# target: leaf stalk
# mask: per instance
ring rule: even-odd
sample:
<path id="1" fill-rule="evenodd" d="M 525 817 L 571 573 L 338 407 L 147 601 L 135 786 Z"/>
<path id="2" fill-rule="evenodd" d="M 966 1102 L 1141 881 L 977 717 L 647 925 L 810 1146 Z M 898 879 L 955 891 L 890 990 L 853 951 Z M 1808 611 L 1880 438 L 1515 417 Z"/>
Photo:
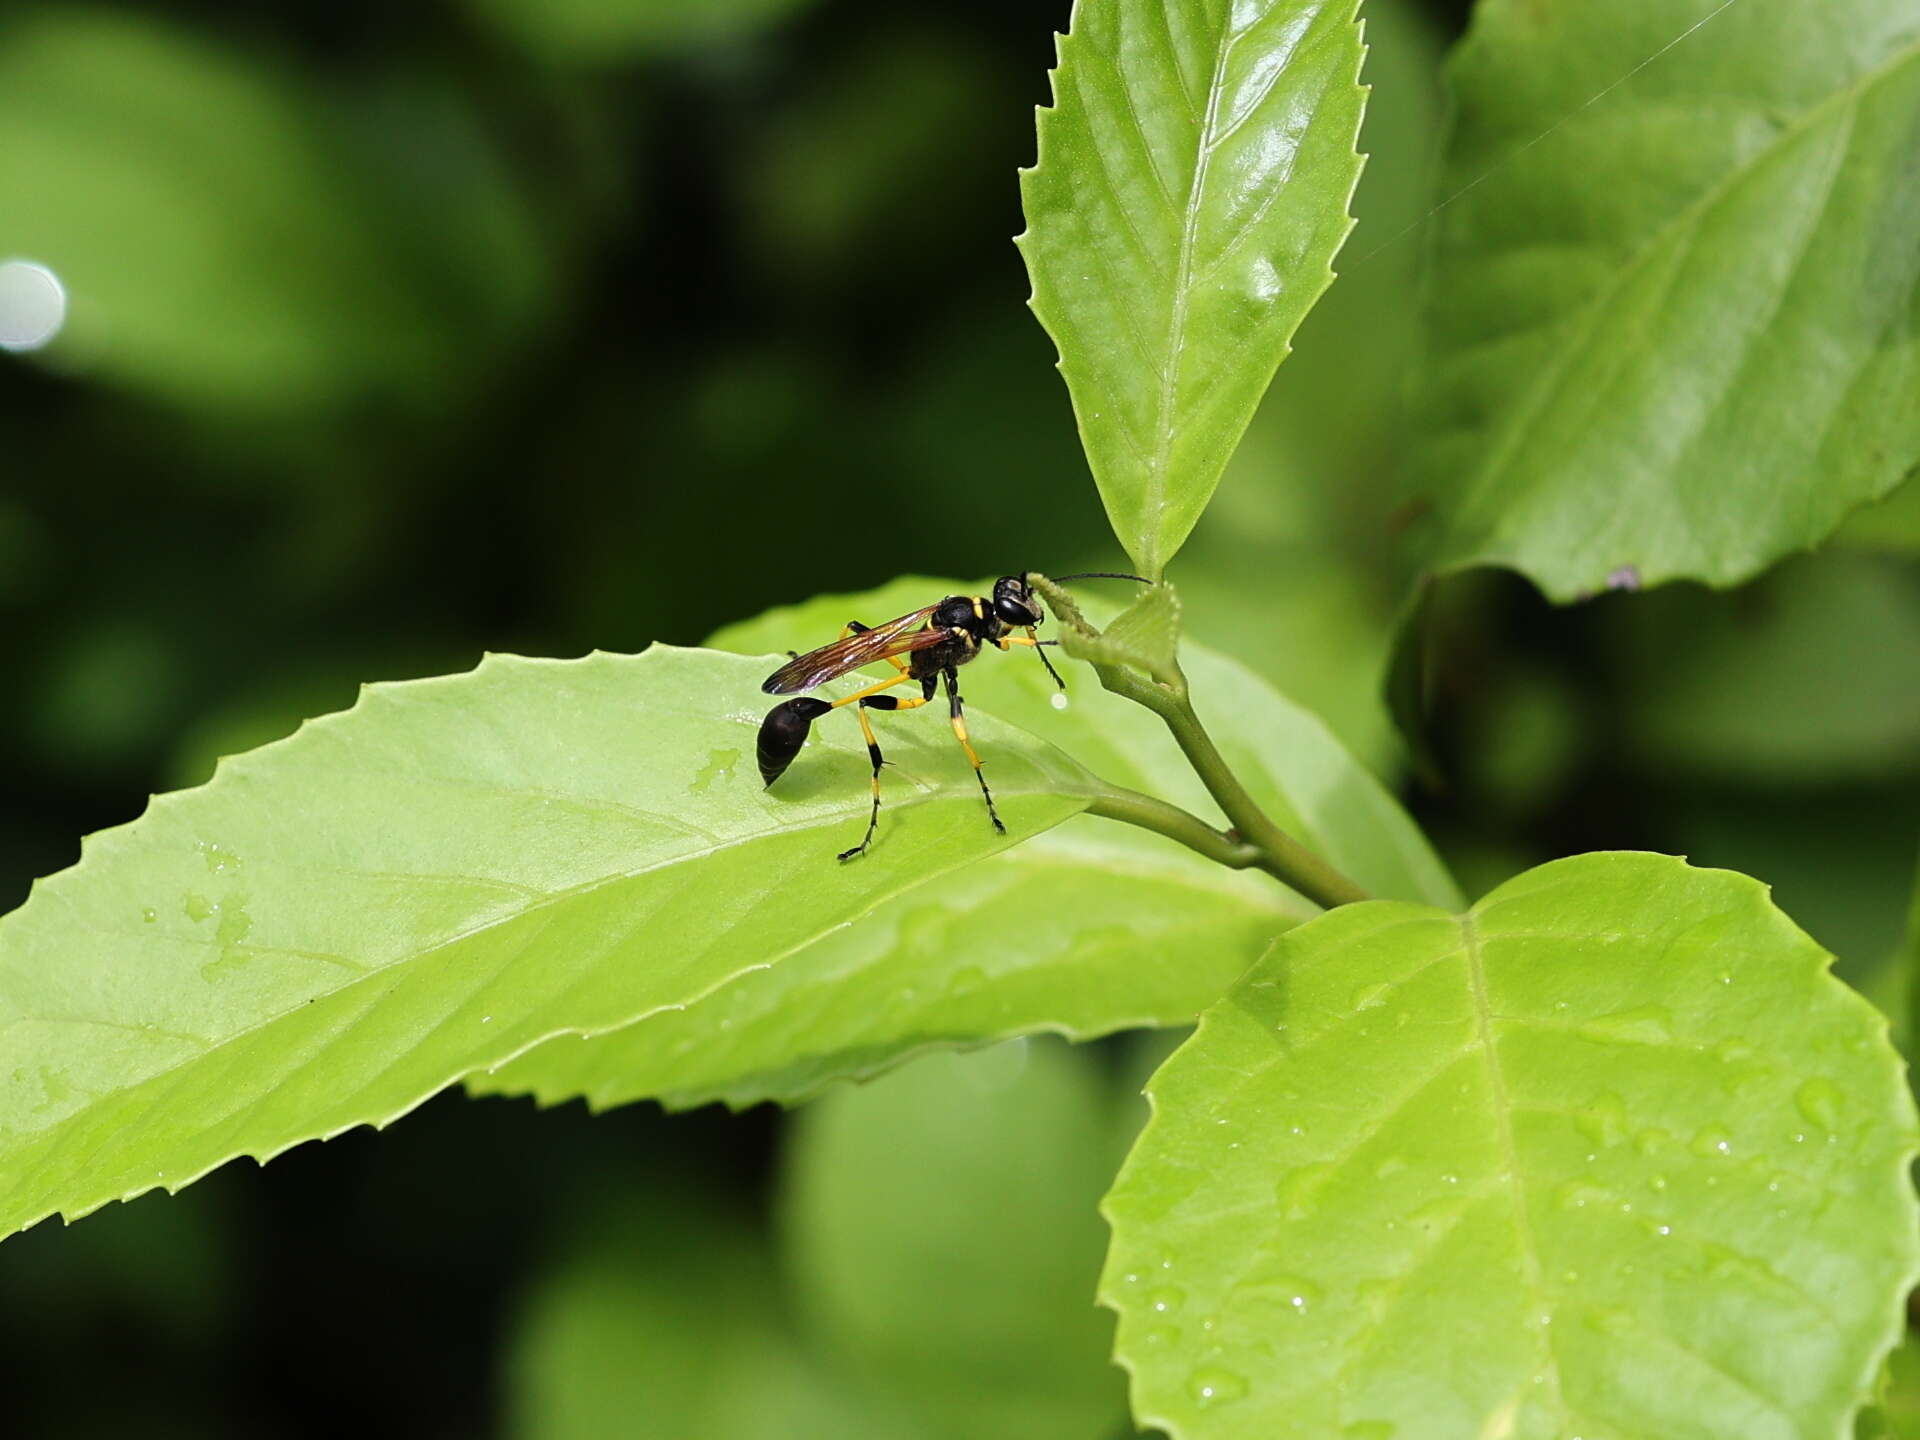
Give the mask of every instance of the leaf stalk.
<path id="1" fill-rule="evenodd" d="M 1095 663 L 1094 667 L 1106 690 L 1143 705 L 1159 715 L 1233 828 L 1224 834 L 1174 806 L 1165 806 L 1208 832 L 1218 842 L 1216 854 L 1184 834 L 1140 818 L 1115 815 L 1160 831 L 1234 868 L 1259 868 L 1326 909 L 1371 898 L 1358 884 L 1279 827 L 1258 805 L 1225 761 L 1192 707 L 1184 674 L 1176 664 L 1168 679 L 1151 680 L 1122 666 Z M 1109 814 L 1096 803 L 1094 813 Z"/>

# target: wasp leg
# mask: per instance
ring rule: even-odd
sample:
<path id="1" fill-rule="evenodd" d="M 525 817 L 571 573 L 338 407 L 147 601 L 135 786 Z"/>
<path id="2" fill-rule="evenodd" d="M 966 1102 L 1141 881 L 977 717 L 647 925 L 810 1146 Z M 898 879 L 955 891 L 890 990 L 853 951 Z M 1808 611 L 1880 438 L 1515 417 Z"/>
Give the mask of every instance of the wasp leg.
<path id="1" fill-rule="evenodd" d="M 871 766 L 871 806 L 868 826 L 859 844 L 838 854 L 838 860 L 845 862 L 863 853 L 870 843 L 875 832 L 881 801 L 880 776 L 884 758 L 872 726 L 866 715 L 866 706 L 862 705 L 854 709 L 865 739 Z"/>
<path id="2" fill-rule="evenodd" d="M 880 770 L 885 762 L 874 731 L 865 713 L 867 709 L 889 711 L 913 709 L 928 703 L 927 697 L 903 699 L 897 696 L 875 695 L 862 698 L 855 712 L 865 737 L 872 766 L 872 805 L 867 831 L 858 845 L 839 854 L 838 858 L 844 862 L 864 853 L 870 844 L 876 829 L 881 796 L 880 787 Z"/>
<path id="3" fill-rule="evenodd" d="M 812 721 L 832 708 L 830 704 L 813 697 L 802 696 L 783 702 L 767 714 L 759 731 L 755 755 L 765 785 L 770 787 L 790 765 L 806 741 Z"/>
<path id="4" fill-rule="evenodd" d="M 981 762 L 970 742 L 964 720 L 963 703 L 958 689 L 956 672 L 949 667 L 943 674 L 950 705 L 950 722 L 954 733 L 965 751 L 982 791 L 992 823 L 996 831 L 1002 834 L 1006 833 L 1006 828 L 997 813 L 981 767 Z"/>
<path id="5" fill-rule="evenodd" d="M 1061 690 L 1066 690 L 1065 682 L 1048 660 L 1041 647 L 1059 645 L 1059 640 L 1039 640 L 1033 627 L 1026 627 L 1026 637 L 1002 637 L 994 642 L 1003 652 L 1016 645 L 1033 647 L 1050 676 Z"/>

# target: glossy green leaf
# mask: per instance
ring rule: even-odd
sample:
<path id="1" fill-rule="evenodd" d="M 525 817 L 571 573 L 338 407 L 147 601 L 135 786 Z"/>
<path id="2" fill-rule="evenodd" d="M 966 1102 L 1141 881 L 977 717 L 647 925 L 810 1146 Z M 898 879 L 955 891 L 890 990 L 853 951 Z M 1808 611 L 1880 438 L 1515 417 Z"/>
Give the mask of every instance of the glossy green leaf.
<path id="1" fill-rule="evenodd" d="M 961 882 L 946 876 L 916 887 L 772 968 L 753 971 L 683 1009 L 668 1010 L 610 1034 L 554 1040 L 493 1071 L 468 1078 L 471 1094 L 531 1094 L 547 1105 L 582 1096 L 597 1109 L 652 1097 L 678 1110 L 718 1100 L 738 1109 L 768 1100 L 797 1104 L 837 1079 L 873 1075 L 926 1048 L 970 1045 L 1041 1030 L 1083 1040 L 1127 1028 L 1184 1024 L 1231 985 L 1276 934 L 1305 918 L 1306 907 L 1263 876 L 1227 871 L 1147 832 L 1081 817 L 967 869 Z"/>
<path id="2" fill-rule="evenodd" d="M 561 1263 L 540 1276 L 516 1317 L 506 1362 L 508 1434 L 526 1440 L 601 1440 L 614 1435 L 644 1440 L 912 1440 L 920 1434 L 903 1415 L 884 1410 L 812 1356 L 784 1318 L 781 1288 L 762 1234 L 704 1196 L 617 1192 L 599 1197 L 606 1211 L 617 1198 L 624 1213 L 590 1221 L 571 1239 Z"/>
<path id="3" fill-rule="evenodd" d="M 930 1430 L 954 1440 L 1107 1440 L 1126 1424 L 1125 1379 L 1109 1360 L 1112 1320 L 1093 1301 L 1104 1242 L 1096 1204 L 1112 1173 L 1110 1099 L 1090 1056 L 1052 1042 L 1020 1042 L 990 1052 L 927 1057 L 869 1085 L 837 1090 L 798 1116 L 783 1188 L 784 1236 L 799 1309 L 823 1338 Z"/>
<path id="4" fill-rule="evenodd" d="M 1653 0 L 1544 7 L 1521 0 L 1488 0 L 1451 68 L 1458 113 L 1441 190 L 1452 200 L 1435 218 L 1429 369 L 1415 488 L 1426 513 L 1423 557 L 1431 566 L 1511 565 L 1561 601 L 1616 585 L 1690 577 L 1725 587 L 1823 539 L 1854 506 L 1891 490 L 1920 457 L 1920 246 L 1920 174 L 1911 163 L 1920 110 L 1920 45 L 1909 0 L 1741 0 Z"/>
<path id="5" fill-rule="evenodd" d="M 925 1046 L 974 1044 L 1040 1029 L 1086 1038 L 1133 1026 L 1183 1024 L 1216 998 L 1279 932 L 1314 909 L 1262 875 L 1227 871 L 1156 835 L 1083 815 L 1031 842 L 972 867 L 961 884 L 937 876 L 780 966 L 750 973 L 686 1010 L 665 1012 L 614 1034 L 556 1041 L 468 1084 L 477 1093 L 531 1093 L 547 1104 L 580 1095 L 598 1107 L 658 1096 L 675 1105 L 802 1100 L 837 1076 L 870 1074 Z M 1319 724 L 1235 663 L 1200 646 L 1183 651 L 1196 702 L 1231 760 L 1263 806 L 1375 892 L 1457 906 L 1458 892 L 1409 819 Z M 1064 662 L 1069 708 L 1054 709 L 1055 686 L 1029 654 L 989 654 L 962 672 L 970 713 L 989 713 L 1058 744 L 1101 778 L 1203 810 L 1210 802 L 1160 722 L 1144 709 L 1106 693 L 1086 667 Z M 721 631 L 714 644 L 772 655 L 834 635 L 849 618 L 874 623 L 975 585 L 912 577 L 866 595 L 823 597 Z M 894 735 L 934 732 L 932 744 L 951 743 L 937 717 L 918 712 L 874 720 L 890 753 Z M 1086 601 L 1098 620 L 1110 618 L 1113 607 Z M 992 747 L 981 747 L 989 776 L 997 769 Z"/>
<path id="6" fill-rule="evenodd" d="M 1904 1296 L 1920 1271 L 1909 1166 L 1920 1132 L 1884 1019 L 1827 973 L 1830 958 L 1772 906 L 1757 882 L 1667 857 L 1616 852 L 1557 861 L 1509 881 L 1461 917 L 1403 903 L 1348 906 L 1286 934 L 1150 1083 L 1155 1114 L 1105 1205 L 1116 1234 L 1102 1294 L 1121 1314 L 1118 1352 L 1134 1374 L 1135 1415 L 1179 1439 L 1644 1436 L 1790 1440 L 1842 1434 L 1902 1329 Z"/>
<path id="7" fill-rule="evenodd" d="M 1038 163 L 1021 177 L 1028 231 L 1019 239 L 1033 285 L 1032 307 L 1056 343 L 1089 462 L 1116 534 L 1142 573 L 1155 579 L 1197 522 L 1300 321 L 1332 280 L 1331 261 L 1351 226 L 1347 208 L 1361 167 L 1354 145 L 1365 100 L 1357 80 L 1362 54 L 1355 0 L 1082 0 L 1060 45 L 1051 108 L 1039 112 Z"/>
<path id="8" fill-rule="evenodd" d="M 291 738 L 225 764 L 206 787 L 157 799 L 142 819 L 90 838 L 79 865 L 39 884 L 26 904 L 0 922 L 0 1021 L 13 1082 L 0 1093 L 0 1234 L 58 1210 L 72 1216 L 161 1185 L 172 1190 L 242 1153 L 265 1159 L 299 1141 L 393 1119 L 449 1083 L 561 1033 L 610 1029 L 693 999 L 755 967 L 770 965 L 907 889 L 1075 814 L 1084 775 L 1059 753 L 981 717 L 1008 837 L 989 829 L 964 758 L 925 731 L 898 738 L 887 842 L 849 868 L 832 856 L 865 819 L 865 753 L 856 736 L 823 726 L 802 770 L 768 793 L 752 768 L 765 665 L 715 653 L 658 647 L 634 658 L 601 654 L 570 663 L 494 656 L 470 674 L 368 688 L 355 709 L 311 723 Z"/>

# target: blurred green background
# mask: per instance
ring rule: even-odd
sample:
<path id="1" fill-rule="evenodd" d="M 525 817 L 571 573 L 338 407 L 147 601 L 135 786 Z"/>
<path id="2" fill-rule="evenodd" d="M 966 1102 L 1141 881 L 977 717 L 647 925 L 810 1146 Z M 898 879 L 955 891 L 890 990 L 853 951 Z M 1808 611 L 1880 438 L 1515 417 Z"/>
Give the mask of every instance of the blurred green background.
<path id="1" fill-rule="evenodd" d="M 1045 337 L 1024 308 L 1017 187 L 1066 3 L 904 7 L 859 0 L 459 0 L 234 7 L 185 0 L 126 9 L 16 4 L 0 15 L 0 258 L 42 265 L 66 291 L 65 325 L 49 344 L 0 358 L 0 911 L 76 857 L 81 834 L 137 816 L 151 792 L 203 781 L 215 760 L 352 702 L 358 683 L 465 668 L 487 649 L 558 655 L 686 642 L 770 605 L 914 571 L 963 574 L 1116 564 Z M 7 1435 L 914 1435 L 925 1422 L 876 1385 L 895 1315 L 942 1307 L 885 1290 L 925 1237 L 832 1230 L 834 1184 L 883 1183 L 900 1093 L 967 1124 L 950 1151 L 1052 1156 L 1058 1184 L 1000 1190 L 984 1221 L 1039 1238 L 1028 1277 L 926 1274 L 926 1285 L 973 1286 L 976 1317 L 1028 1287 L 1090 1291 L 1101 1239 L 1090 1205 L 1133 1123 L 1134 1045 L 917 1067 L 805 1118 L 563 1110 L 444 1097 L 379 1139 L 365 1132 L 0 1245 L 0 1383 Z M 1473 894 L 1539 859 L 1600 847 L 1651 847 L 1755 873 L 1870 993 L 1890 996 L 1920 813 L 1920 570 L 1897 510 L 1732 595 L 1682 587 L 1553 611 L 1510 576 L 1468 576 L 1430 597 L 1423 660 L 1433 776 L 1407 793 Z M 1401 605 L 1392 503 L 1408 367 L 1417 362 L 1419 255 L 1442 119 L 1439 58 L 1466 16 L 1456 0 L 1370 0 L 1368 163 L 1340 282 L 1311 317 L 1210 513 L 1175 566 L 1195 634 L 1236 652 L 1313 707 L 1389 779 L 1408 768 L 1379 695 Z M 1100 1337 L 1047 1321 L 1063 1390 L 1021 1402 L 1041 1434 L 1120 1432 Z M 959 1333 L 919 1337 L 962 1358 L 966 1390 L 1021 1396 L 1018 1359 Z M 675 1386 L 720 1347 L 732 1357 L 714 1395 Z M 939 1095 L 1026 1095 L 1020 1103 L 936 1104 Z"/>

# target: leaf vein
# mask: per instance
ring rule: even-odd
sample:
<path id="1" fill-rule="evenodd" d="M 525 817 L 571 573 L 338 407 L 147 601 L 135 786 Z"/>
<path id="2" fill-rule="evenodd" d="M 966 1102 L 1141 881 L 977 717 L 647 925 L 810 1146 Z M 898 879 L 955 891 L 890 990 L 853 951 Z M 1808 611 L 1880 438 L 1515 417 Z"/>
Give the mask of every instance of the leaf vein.
<path id="1" fill-rule="evenodd" d="M 1506 1083 L 1492 1030 L 1493 1018 L 1480 940 L 1472 915 L 1459 919 L 1465 946 L 1467 976 L 1475 1010 L 1476 1043 L 1484 1054 L 1495 1133 L 1516 1222 L 1524 1283 L 1537 1311 L 1548 1304 L 1539 1255 L 1539 1244 L 1528 1206 L 1518 1156 Z M 1540 1343 L 1556 1409 L 1567 1411 L 1551 1325 L 1541 1327 Z"/>

